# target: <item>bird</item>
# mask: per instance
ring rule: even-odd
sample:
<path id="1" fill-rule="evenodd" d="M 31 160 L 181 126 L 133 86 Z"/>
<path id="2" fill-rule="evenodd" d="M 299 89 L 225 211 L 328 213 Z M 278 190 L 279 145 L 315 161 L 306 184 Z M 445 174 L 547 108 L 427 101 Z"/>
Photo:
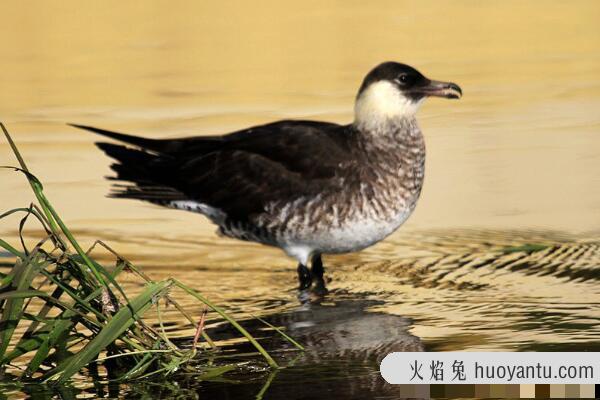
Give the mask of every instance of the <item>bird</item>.
<path id="1" fill-rule="evenodd" d="M 107 178 L 116 181 L 108 197 L 140 200 L 171 208 L 202 214 L 218 227 L 218 235 L 278 247 L 297 262 L 299 291 L 313 290 L 326 293 L 322 255 L 356 252 L 378 243 L 399 228 L 415 209 L 424 181 L 426 151 L 424 138 L 415 116 L 425 99 L 432 96 L 453 99 L 462 97 L 462 89 L 456 83 L 431 80 L 409 65 L 388 60 L 374 67 L 364 78 L 355 99 L 353 122 L 345 124 L 307 120 L 280 120 L 221 135 L 158 139 L 147 138 L 76 124 L 68 124 L 123 143 L 96 142 L 96 146 L 115 161 L 110 167 L 117 175 Z"/>

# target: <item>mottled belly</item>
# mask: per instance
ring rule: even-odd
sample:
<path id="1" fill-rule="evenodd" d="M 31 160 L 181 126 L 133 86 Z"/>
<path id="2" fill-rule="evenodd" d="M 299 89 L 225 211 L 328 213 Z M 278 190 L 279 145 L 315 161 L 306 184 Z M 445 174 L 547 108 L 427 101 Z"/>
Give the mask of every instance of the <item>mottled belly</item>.
<path id="1" fill-rule="evenodd" d="M 367 217 L 357 218 L 347 221 L 339 226 L 321 227 L 313 231 L 312 235 L 305 237 L 302 241 L 307 246 L 320 253 L 344 253 L 357 251 L 373 245 L 387 237 L 401 226 L 411 214 L 412 210 L 406 209 L 395 214 L 392 218 L 385 220 L 372 219 Z"/>

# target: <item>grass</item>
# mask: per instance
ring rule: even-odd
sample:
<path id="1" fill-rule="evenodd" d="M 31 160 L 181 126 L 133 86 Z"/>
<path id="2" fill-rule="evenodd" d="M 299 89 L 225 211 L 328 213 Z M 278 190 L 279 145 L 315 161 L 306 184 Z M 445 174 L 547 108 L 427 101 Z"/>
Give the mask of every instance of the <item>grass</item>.
<path id="1" fill-rule="evenodd" d="M 238 367 L 234 364 L 213 363 L 218 359 L 218 348 L 204 330 L 207 310 L 212 310 L 235 328 L 241 337 L 245 337 L 271 368 L 278 368 L 277 363 L 252 335 L 222 309 L 193 288 L 175 279 L 154 281 L 141 270 L 100 241 L 95 242 L 89 250 L 84 250 L 45 195 L 42 183 L 31 173 L 4 125 L 0 123 L 7 140 L 19 163 L 19 167 L 3 167 L 20 171 L 25 175 L 37 200 L 37 204 L 10 210 L 0 215 L 0 219 L 17 214 L 23 215 L 19 227 L 20 249 L 0 238 L 0 247 L 17 260 L 8 274 L 0 274 L 0 369 L 17 374 L 20 379 L 34 382 L 65 383 L 78 373 L 98 374 L 98 368 L 102 366 L 108 379 L 121 381 L 173 374 L 177 371 L 192 371 L 198 374 L 196 379 L 207 379 L 221 375 Z M 167 304 L 171 304 L 197 330 L 190 347 L 177 346 L 164 330 L 162 314 Z M 172 298 L 173 290 L 192 297 L 205 307 L 205 311 L 196 319 Z M 119 276 L 125 271 L 132 272 L 143 284 L 143 290 L 131 298 L 118 283 Z M 45 233 L 32 248 L 27 248 L 23 234 L 23 228 L 29 219 L 36 219 Z M 108 268 L 93 258 L 93 249 L 99 245 L 114 255 L 115 267 Z M 160 329 L 150 326 L 144 322 L 144 316 L 151 308 L 156 310 Z M 271 326 L 297 347 L 303 348 L 279 329 Z M 199 366 L 199 352 L 207 356 Z"/>

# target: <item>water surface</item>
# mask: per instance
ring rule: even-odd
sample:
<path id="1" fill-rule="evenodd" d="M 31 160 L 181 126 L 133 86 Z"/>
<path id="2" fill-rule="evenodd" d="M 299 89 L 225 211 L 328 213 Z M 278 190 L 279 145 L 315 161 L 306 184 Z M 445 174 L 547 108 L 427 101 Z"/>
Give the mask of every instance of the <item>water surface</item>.
<path id="1" fill-rule="evenodd" d="M 328 2 L 304 2 L 301 6 L 269 1 L 260 4 L 154 3 L 143 4 L 59 2 L 4 5 L 0 41 L 3 52 L 0 101 L 1 114 L 33 171 L 45 184 L 48 196 L 85 245 L 100 237 L 156 278 L 174 276 L 192 285 L 259 330 L 249 314 L 260 315 L 285 328 L 310 349 L 297 360 L 284 350 L 279 356 L 293 365 L 275 374 L 240 371 L 228 382 L 198 383 L 191 376 L 172 387 L 161 382 L 160 389 L 173 394 L 242 398 L 258 395 L 268 382 L 267 398 L 364 397 L 370 395 L 393 397 L 395 392 L 378 378 L 377 361 L 388 351 L 419 350 L 600 351 L 600 343 L 600 47 L 600 3 L 592 1 L 559 2 Z M 428 149 L 425 186 L 416 212 L 400 230 L 385 241 L 360 253 L 325 258 L 331 293 L 325 300 L 300 304 L 295 289 L 295 264 L 277 250 L 217 237 L 204 217 L 133 202 L 107 199 L 109 160 L 93 146 L 94 136 L 65 126 L 69 121 L 155 137 L 217 134 L 282 118 L 308 118 L 344 123 L 351 122 L 353 98 L 364 74 L 377 63 L 390 59 L 410 63 L 432 78 L 459 82 L 466 96 L 457 103 L 434 98 L 423 107 L 419 117 Z M 33 198 L 20 174 L 4 171 L 1 176 L 0 204 L 3 210 L 27 205 Z M 159 389 L 149 384 L 97 388 L 84 384 L 63 396 L 86 396 L 98 389 L 111 396 L 141 396 Z M 0 225 L 1 236 L 15 240 L 17 219 L 8 219 Z M 168 326 L 182 338 L 194 334 L 181 320 Z M 0 142 L 0 164 L 16 164 L 7 146 Z M 263 338 L 274 350 L 286 348 L 266 330 Z"/>

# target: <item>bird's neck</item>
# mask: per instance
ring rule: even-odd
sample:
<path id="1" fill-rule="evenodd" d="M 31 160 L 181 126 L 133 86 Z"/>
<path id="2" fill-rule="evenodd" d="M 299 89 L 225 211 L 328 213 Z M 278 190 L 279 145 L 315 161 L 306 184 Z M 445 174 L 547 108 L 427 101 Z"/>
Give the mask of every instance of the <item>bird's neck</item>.
<path id="1" fill-rule="evenodd" d="M 354 127 L 356 131 L 355 137 L 357 142 L 357 158 L 362 158 L 361 173 L 372 177 L 365 182 L 373 189 L 374 196 L 390 210 L 400 211 L 414 208 L 423 184 L 426 152 L 424 139 L 415 118 L 405 118 L 389 121 L 374 128 Z"/>
<path id="2" fill-rule="evenodd" d="M 372 111 L 366 115 L 360 112 L 355 113 L 355 119 L 353 123 L 354 127 L 364 132 L 372 132 L 387 133 L 395 131 L 399 128 L 409 125 L 417 125 L 415 113 L 412 112 L 391 114 L 374 111 Z"/>
<path id="3" fill-rule="evenodd" d="M 388 172 L 391 179 L 402 178 L 407 174 L 414 176 L 422 176 L 426 151 L 424 138 L 415 117 L 389 120 L 382 124 L 366 128 L 359 125 L 354 127 L 358 144 L 363 157 L 375 168 L 379 168 Z"/>
<path id="4" fill-rule="evenodd" d="M 358 95 L 355 104 L 355 113 L 354 126 L 363 131 L 386 131 L 402 124 L 408 121 L 413 121 L 417 111 L 422 103 L 423 99 L 417 100 L 405 96 L 388 81 L 382 81 L 372 84 Z"/>
<path id="5" fill-rule="evenodd" d="M 409 147 L 423 144 L 423 139 L 422 134 L 414 114 L 413 116 L 404 116 L 395 118 L 391 118 L 363 121 L 354 121 L 353 127 L 364 141 L 370 142 L 378 147 L 385 147 L 394 148 L 407 146 Z"/>

